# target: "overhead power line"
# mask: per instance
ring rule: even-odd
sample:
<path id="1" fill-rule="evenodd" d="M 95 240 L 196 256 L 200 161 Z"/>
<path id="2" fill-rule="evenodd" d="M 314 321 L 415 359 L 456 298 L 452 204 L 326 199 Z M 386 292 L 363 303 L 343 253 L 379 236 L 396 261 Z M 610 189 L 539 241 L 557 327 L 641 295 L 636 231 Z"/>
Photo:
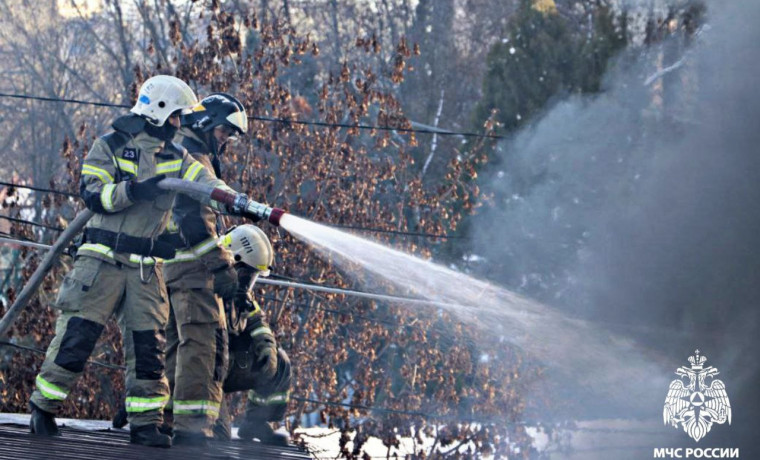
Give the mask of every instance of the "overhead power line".
<path id="1" fill-rule="evenodd" d="M 248 118 L 253 120 L 286 124 L 293 124 L 326 127 L 371 130 L 393 131 L 407 133 L 432 134 L 451 136 L 486 138 L 500 140 L 505 136 L 467 132 L 458 132 L 439 129 L 418 129 L 386 126 L 357 124 L 335 123 L 290 119 L 272 117 L 249 115 Z M 116 108 L 131 108 L 127 105 L 103 102 L 88 101 L 76 99 L 60 98 L 38 96 L 22 94 L 0 93 L 0 97 L 2 97 L 49 102 L 55 102 Z"/>
<path id="2" fill-rule="evenodd" d="M 21 94 L 0 93 L 0 97 L 14 98 L 19 99 L 34 100 L 46 102 L 57 102 L 104 107 L 125 108 L 130 108 L 130 106 L 111 103 L 104 102 L 88 101 L 80 100 L 76 99 L 60 98 L 37 96 Z"/>
<path id="3" fill-rule="evenodd" d="M 420 232 L 411 232 L 373 228 L 344 224 L 334 224 L 326 222 L 318 222 L 324 225 L 336 228 L 341 228 L 371 233 L 379 233 L 403 236 L 420 237 L 436 239 L 468 239 L 463 236 L 451 236 L 444 234 L 435 234 Z M 55 194 L 78 198 L 80 196 L 73 193 L 52 189 L 35 187 L 8 182 L 0 181 L 0 185 Z M 31 225 L 42 225 L 29 221 L 24 221 L 21 223 L 27 223 Z M 60 231 L 61 229 L 53 228 Z"/>
<path id="4" fill-rule="evenodd" d="M 7 243 L 22 246 L 32 247 L 38 249 L 44 249 L 46 250 L 50 248 L 49 245 L 47 245 L 26 240 L 20 240 L 13 238 L 9 238 L 4 236 L 0 236 L 0 243 Z M 7 235 L 4 233 L 0 233 L 0 235 Z"/>
<path id="5" fill-rule="evenodd" d="M 371 293 L 334 287 L 298 282 L 259 278 L 257 283 L 267 285 L 271 285 L 280 287 L 306 289 L 313 291 L 347 295 L 357 297 L 398 303 L 419 304 L 438 306 L 453 306 L 462 307 L 463 305 L 441 302 L 433 300 L 398 296 L 392 295 Z M 8 242 L 12 244 L 26 245 L 41 249 L 50 249 L 52 246 L 17 239 L 5 238 L 0 238 L 0 242 Z"/>
<path id="6" fill-rule="evenodd" d="M 430 305 L 433 306 L 452 306 L 461 307 L 466 305 L 455 304 L 427 299 L 414 298 L 383 294 L 370 293 L 334 287 L 288 281 L 259 278 L 257 283 L 289 288 L 298 288 L 322 292 L 337 294 L 343 294 L 357 297 L 390 302 L 400 303 Z"/>
<path id="7" fill-rule="evenodd" d="M 60 227 L 43 224 L 28 220 L 11 217 L 10 216 L 0 215 L 0 218 L 3 219 L 23 224 L 26 224 L 39 227 L 57 231 L 63 231 L 64 229 Z"/>
<path id="8" fill-rule="evenodd" d="M 74 193 L 58 190 L 53 189 L 43 188 L 9 182 L 0 181 L 0 185 L 22 189 L 27 189 L 35 191 L 43 192 L 62 195 L 72 197 L 78 198 L 80 196 Z"/>
<path id="9" fill-rule="evenodd" d="M 18 349 L 25 351 L 30 351 L 35 353 L 44 355 L 46 351 L 39 349 L 35 348 L 16 344 L 11 342 L 5 341 L 0 341 L 0 346 L 6 346 Z M 124 370 L 127 369 L 123 366 L 106 363 L 101 362 L 92 360 L 88 360 L 87 363 L 93 365 L 110 369 L 119 370 Z"/>
<path id="10" fill-rule="evenodd" d="M 334 123 L 312 121 L 294 120 L 278 118 L 255 116 L 252 115 L 247 118 L 259 121 L 273 122 L 285 124 L 292 124 L 327 127 L 370 130 L 393 131 L 406 133 L 433 134 L 451 136 L 503 139 L 503 136 L 476 133 L 466 132 L 457 132 L 445 130 L 419 129 L 373 125 Z"/>
<path id="11" fill-rule="evenodd" d="M 282 300 L 275 297 L 274 296 L 262 295 L 261 298 L 270 301 L 293 306 L 300 309 L 310 309 L 336 315 L 347 315 L 354 319 L 361 320 L 371 323 L 382 324 L 390 327 L 410 329 L 424 330 L 418 326 L 402 324 L 388 320 L 358 314 L 354 311 L 333 309 L 310 305 L 305 303 L 297 302 L 289 300 Z"/>
<path id="12" fill-rule="evenodd" d="M 399 235 L 446 239 L 467 239 L 463 236 L 452 236 L 445 234 L 434 234 L 418 232 L 406 232 L 373 228 L 350 225 L 340 224 L 323 223 L 321 224 L 336 228 L 342 228 L 352 230 L 358 230 L 371 233 L 379 233 Z"/>

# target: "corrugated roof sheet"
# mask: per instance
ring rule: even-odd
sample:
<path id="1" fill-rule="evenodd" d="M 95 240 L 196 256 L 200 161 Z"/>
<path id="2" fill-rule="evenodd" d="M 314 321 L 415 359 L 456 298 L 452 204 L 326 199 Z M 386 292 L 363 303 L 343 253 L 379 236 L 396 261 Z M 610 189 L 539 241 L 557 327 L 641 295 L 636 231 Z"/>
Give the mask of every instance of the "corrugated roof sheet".
<path id="1" fill-rule="evenodd" d="M 241 459 L 259 459 L 294 460 L 311 458 L 307 452 L 296 447 L 281 447 L 269 446 L 256 442 L 244 442 L 237 440 L 226 442 L 214 442 L 207 448 L 179 446 L 168 449 L 152 448 L 130 444 L 128 430 L 89 430 L 67 427 L 61 427 L 62 436 L 53 438 L 31 435 L 27 425 L 14 424 L 0 424 L 0 459 L 35 459 L 118 460 L 129 459 L 162 460 Z"/>

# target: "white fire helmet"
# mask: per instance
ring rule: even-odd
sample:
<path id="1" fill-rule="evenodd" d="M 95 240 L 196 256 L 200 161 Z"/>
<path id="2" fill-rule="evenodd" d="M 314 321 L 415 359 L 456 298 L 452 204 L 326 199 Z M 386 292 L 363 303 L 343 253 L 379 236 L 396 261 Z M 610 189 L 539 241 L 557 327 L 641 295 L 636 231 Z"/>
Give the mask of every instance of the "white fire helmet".
<path id="1" fill-rule="evenodd" d="M 180 109 L 184 113 L 189 113 L 198 102 L 195 93 L 185 82 L 175 77 L 166 75 L 159 75 L 150 78 L 143 83 L 140 89 L 137 102 L 130 111 L 135 114 L 144 117 L 153 125 L 162 126 L 172 113 Z"/>
<path id="2" fill-rule="evenodd" d="M 232 252 L 234 257 L 235 262 L 241 262 L 249 266 L 256 268 L 261 276 L 269 276 L 270 272 L 270 267 L 273 262 L 274 255 L 272 246 L 267 236 L 259 227 L 249 224 L 245 224 L 233 228 L 225 235 L 221 239 L 222 244 Z"/>

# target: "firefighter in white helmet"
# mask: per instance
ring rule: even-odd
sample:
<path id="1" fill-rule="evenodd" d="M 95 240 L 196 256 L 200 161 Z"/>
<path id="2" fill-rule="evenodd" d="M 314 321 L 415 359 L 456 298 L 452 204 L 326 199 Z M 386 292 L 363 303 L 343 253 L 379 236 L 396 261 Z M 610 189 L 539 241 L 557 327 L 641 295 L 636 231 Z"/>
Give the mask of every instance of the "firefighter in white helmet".
<path id="1" fill-rule="evenodd" d="M 162 190 L 157 184 L 165 177 L 179 178 L 217 187 L 227 187 L 172 140 L 180 124 L 180 115 L 197 104 L 197 99 L 190 86 L 175 77 L 160 75 L 145 80 L 130 114 L 116 119 L 112 125 L 114 130 L 96 140 L 83 162 L 80 191 L 86 206 L 95 213 L 85 229 L 83 242 L 79 246 L 73 269 L 64 278 L 55 305 L 61 312 L 57 321 L 56 334 L 48 348 L 30 403 L 32 412 L 30 426 L 32 433 L 51 436 L 60 435 L 54 416 L 78 379 L 108 319 L 116 314 L 122 332 L 126 361 L 126 408 L 131 429 L 131 442 L 156 447 L 171 447 L 171 438 L 158 430 L 163 418 L 163 409 L 169 398 L 169 388 L 165 373 L 165 327 L 169 314 L 168 296 L 163 280 L 161 260 L 174 257 L 176 249 L 157 238 L 166 227 L 175 193 Z"/>
<path id="2" fill-rule="evenodd" d="M 269 423 L 283 420 L 289 399 L 291 383 L 291 368 L 289 359 L 285 351 L 277 347 L 276 339 L 265 318 L 265 314 L 254 299 L 251 290 L 258 276 L 268 276 L 274 256 L 270 241 L 261 229 L 253 225 L 243 225 L 234 228 L 222 238 L 222 244 L 231 251 L 236 264 L 239 282 L 237 292 L 232 302 L 226 304 L 230 337 L 230 361 L 228 374 L 224 383 L 224 392 L 248 391 L 246 411 L 238 431 L 239 437 L 244 440 L 258 439 L 265 444 L 288 445 L 289 437 L 283 433 L 273 431 Z M 215 437 L 222 439 L 230 439 L 230 424 L 229 413 L 225 405 L 215 428 Z"/>

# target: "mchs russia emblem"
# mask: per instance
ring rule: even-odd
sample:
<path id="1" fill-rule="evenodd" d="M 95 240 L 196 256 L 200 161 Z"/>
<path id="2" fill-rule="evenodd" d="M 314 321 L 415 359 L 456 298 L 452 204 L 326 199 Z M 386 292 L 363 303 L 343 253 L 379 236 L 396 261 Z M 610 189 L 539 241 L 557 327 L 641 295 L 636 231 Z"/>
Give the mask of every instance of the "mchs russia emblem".
<path id="1" fill-rule="evenodd" d="M 688 358 L 691 367 L 682 366 L 674 372 L 681 378 L 671 381 L 663 410 L 663 422 L 677 428 L 681 425 L 684 431 L 697 442 L 711 430 L 713 423 L 724 424 L 726 420 L 731 425 L 731 407 L 724 383 L 720 380 L 713 378 L 720 372 L 713 366 L 704 367 L 707 357 L 699 355 L 699 350 L 695 350 L 695 355 Z"/>

